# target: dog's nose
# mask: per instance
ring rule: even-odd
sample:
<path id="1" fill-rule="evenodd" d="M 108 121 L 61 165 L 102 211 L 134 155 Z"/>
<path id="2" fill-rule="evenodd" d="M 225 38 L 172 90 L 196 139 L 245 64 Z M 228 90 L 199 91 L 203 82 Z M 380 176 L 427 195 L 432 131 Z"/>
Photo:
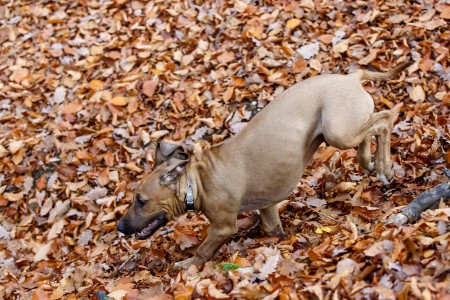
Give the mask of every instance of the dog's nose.
<path id="1" fill-rule="evenodd" d="M 124 230 L 124 222 L 121 220 L 117 225 L 117 230 L 123 233 L 125 232 L 123 232 Z"/>

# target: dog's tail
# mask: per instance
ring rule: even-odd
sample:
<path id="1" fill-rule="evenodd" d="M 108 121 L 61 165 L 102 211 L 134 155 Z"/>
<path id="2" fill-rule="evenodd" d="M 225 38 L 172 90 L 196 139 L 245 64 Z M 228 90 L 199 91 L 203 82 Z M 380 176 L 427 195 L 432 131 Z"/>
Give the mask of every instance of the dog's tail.
<path id="1" fill-rule="evenodd" d="M 388 80 L 392 78 L 406 69 L 414 63 L 413 61 L 408 61 L 401 64 L 395 68 L 387 72 L 375 72 L 364 70 L 359 70 L 358 72 L 361 81 L 365 80 L 376 81 L 384 80 Z"/>

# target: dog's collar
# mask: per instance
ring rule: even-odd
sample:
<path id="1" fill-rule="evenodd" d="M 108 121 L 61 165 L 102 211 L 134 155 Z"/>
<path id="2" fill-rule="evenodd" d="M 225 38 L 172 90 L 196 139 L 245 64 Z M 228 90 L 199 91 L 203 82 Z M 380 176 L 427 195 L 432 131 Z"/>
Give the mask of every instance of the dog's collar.
<path id="1" fill-rule="evenodd" d="M 194 200 L 193 189 L 188 176 L 186 175 L 187 189 L 185 197 L 185 210 L 188 212 L 194 212 L 195 210 Z"/>

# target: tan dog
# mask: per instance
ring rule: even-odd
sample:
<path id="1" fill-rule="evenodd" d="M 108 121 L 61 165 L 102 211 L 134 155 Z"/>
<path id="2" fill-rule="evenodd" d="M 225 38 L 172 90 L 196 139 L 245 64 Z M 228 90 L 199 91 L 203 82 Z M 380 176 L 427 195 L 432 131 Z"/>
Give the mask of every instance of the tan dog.
<path id="1" fill-rule="evenodd" d="M 221 144 L 191 157 L 179 146 L 162 142 L 157 146 L 154 172 L 145 177 L 135 192 L 134 201 L 118 225 L 118 230 L 126 234 L 136 233 L 141 240 L 148 237 L 169 220 L 174 220 L 188 210 L 201 211 L 210 221 L 210 230 L 208 236 L 198 248 L 194 256 L 177 264 L 182 267 L 203 263 L 211 258 L 236 230 L 236 219 L 240 211 L 260 210 L 263 231 L 268 235 L 284 235 L 276 204 L 286 198 L 296 186 L 318 146 L 324 141 L 340 150 L 359 146 L 357 158 L 364 169 L 372 170 L 370 147 L 371 136 L 376 136 L 377 145 L 374 161 L 377 176 L 386 184 L 394 177 L 390 155 L 390 135 L 393 125 L 393 113 L 389 111 L 374 112 L 373 98 L 360 86 L 362 80 L 388 80 L 413 64 L 407 62 L 386 73 L 371 72 L 360 70 L 350 75 L 323 75 L 308 79 L 293 86 L 281 94 L 251 120 L 237 135 Z"/>

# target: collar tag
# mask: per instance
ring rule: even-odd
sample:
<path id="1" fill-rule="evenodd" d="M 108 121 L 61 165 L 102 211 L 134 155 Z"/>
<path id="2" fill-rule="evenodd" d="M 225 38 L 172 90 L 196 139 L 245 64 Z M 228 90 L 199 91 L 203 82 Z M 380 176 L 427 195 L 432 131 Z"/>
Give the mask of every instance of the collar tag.
<path id="1" fill-rule="evenodd" d="M 187 191 L 185 197 L 186 212 L 194 212 L 195 210 L 194 202 L 193 191 L 192 187 L 188 178 L 186 176 L 187 182 Z"/>

